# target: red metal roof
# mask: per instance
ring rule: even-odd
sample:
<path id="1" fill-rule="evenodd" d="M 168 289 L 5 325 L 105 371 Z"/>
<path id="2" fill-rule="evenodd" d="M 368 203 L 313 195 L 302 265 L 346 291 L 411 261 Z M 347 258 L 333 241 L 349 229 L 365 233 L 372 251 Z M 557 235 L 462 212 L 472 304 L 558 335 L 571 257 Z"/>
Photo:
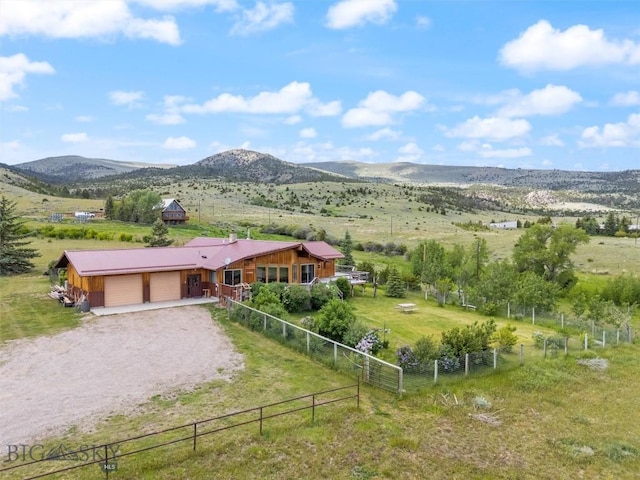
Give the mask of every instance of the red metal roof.
<path id="1" fill-rule="evenodd" d="M 326 260 L 343 257 L 343 255 L 325 242 L 292 242 L 249 240 L 239 240 L 232 242 L 226 239 L 202 237 L 197 237 L 181 247 L 164 247 L 125 249 L 65 251 L 56 264 L 55 268 L 65 268 L 68 263 L 72 264 L 80 276 L 108 275 L 125 274 L 156 271 L 168 271 L 195 268 L 205 268 L 211 270 L 217 270 L 229 264 L 252 257 L 294 248 L 302 248 L 315 257 Z"/>

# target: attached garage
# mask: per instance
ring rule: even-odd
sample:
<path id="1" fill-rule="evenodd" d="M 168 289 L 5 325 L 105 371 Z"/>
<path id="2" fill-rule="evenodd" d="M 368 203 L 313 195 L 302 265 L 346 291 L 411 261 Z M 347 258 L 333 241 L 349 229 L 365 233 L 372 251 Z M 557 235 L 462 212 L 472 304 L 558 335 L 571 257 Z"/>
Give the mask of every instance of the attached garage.
<path id="1" fill-rule="evenodd" d="M 125 275 L 105 276 L 104 283 L 105 307 L 111 307 L 124 305 L 139 304 L 143 303 L 143 289 L 142 274 L 133 274 L 131 275 Z"/>
<path id="2" fill-rule="evenodd" d="M 150 274 L 150 302 L 156 302 L 180 300 L 181 296 L 180 279 L 180 272 L 158 272 Z"/>

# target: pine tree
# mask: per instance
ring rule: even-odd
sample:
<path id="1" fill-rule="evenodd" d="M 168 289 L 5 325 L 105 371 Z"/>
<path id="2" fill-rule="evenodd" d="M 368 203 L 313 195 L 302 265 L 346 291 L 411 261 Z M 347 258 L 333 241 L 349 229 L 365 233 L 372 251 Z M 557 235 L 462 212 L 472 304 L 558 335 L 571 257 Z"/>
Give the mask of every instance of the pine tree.
<path id="1" fill-rule="evenodd" d="M 344 255 L 344 259 L 342 260 L 342 264 L 351 266 L 355 266 L 355 262 L 353 258 L 352 253 L 353 245 L 351 236 L 348 230 L 347 230 L 344 238 L 341 244 L 341 250 Z"/>
<path id="2" fill-rule="evenodd" d="M 106 199 L 105 202 L 104 211 L 104 215 L 106 219 L 113 220 L 115 219 L 115 207 L 113 198 L 110 194 Z"/>
<path id="3" fill-rule="evenodd" d="M 19 216 L 15 214 L 16 203 L 8 200 L 4 195 L 0 200 L 0 275 L 10 275 L 23 273 L 33 268 L 34 264 L 29 260 L 41 254 L 35 249 L 25 247 L 32 242 L 21 240 L 29 235 L 21 232 L 21 228 L 25 221 L 19 221 Z"/>
<path id="4" fill-rule="evenodd" d="M 399 298 L 404 298 L 406 295 L 406 293 L 403 282 L 397 268 L 391 267 L 388 275 L 386 296 L 390 297 Z"/>
<path id="5" fill-rule="evenodd" d="M 154 223 L 152 227 L 152 233 L 147 243 L 149 247 L 163 247 L 171 245 L 174 241 L 168 239 L 169 230 L 167 226 L 161 219 L 157 219 Z"/>

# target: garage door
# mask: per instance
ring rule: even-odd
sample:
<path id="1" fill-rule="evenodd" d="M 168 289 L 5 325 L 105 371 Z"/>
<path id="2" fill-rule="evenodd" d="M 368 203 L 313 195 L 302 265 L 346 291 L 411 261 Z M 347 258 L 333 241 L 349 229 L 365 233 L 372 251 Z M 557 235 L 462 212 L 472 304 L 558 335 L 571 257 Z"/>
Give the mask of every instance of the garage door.
<path id="1" fill-rule="evenodd" d="M 127 275 L 109 276 L 105 277 L 105 306 L 108 307 L 143 303 L 142 274 L 136 274 L 134 275 Z"/>
<path id="2" fill-rule="evenodd" d="M 158 273 L 152 273 L 150 276 L 150 302 L 155 302 L 176 300 L 180 300 L 181 296 L 180 281 L 180 272 L 162 272 Z"/>

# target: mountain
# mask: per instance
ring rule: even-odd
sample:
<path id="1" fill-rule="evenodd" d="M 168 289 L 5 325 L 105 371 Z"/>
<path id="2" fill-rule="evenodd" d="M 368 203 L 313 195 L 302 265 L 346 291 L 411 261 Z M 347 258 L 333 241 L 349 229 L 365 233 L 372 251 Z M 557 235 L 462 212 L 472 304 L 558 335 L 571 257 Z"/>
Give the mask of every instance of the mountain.
<path id="1" fill-rule="evenodd" d="M 73 183 L 89 179 L 93 179 L 125 173 L 144 168 L 154 167 L 159 168 L 170 168 L 174 165 L 160 165 L 137 162 L 128 162 L 97 158 L 88 158 L 80 156 L 71 155 L 67 156 L 51 157 L 15 165 L 15 168 L 48 183 Z"/>
<path id="2" fill-rule="evenodd" d="M 218 177 L 233 181 L 245 181 L 265 183 L 285 184 L 321 181 L 345 181 L 345 178 L 341 175 L 304 165 L 296 164 L 281 160 L 271 155 L 243 149 L 234 149 L 210 156 L 192 165 L 181 167 L 174 169 L 187 173 L 205 175 L 209 177 Z"/>
<path id="3" fill-rule="evenodd" d="M 302 165 L 335 173 L 349 178 L 386 183 L 408 183 L 450 185 L 465 185 L 482 184 L 554 190 L 563 190 L 567 189 L 594 192 L 640 192 L 640 170 L 631 170 L 619 172 L 590 172 L 553 170 L 511 169 L 492 167 L 454 166 L 416 164 L 407 162 L 370 164 L 354 161 L 306 163 Z"/>

